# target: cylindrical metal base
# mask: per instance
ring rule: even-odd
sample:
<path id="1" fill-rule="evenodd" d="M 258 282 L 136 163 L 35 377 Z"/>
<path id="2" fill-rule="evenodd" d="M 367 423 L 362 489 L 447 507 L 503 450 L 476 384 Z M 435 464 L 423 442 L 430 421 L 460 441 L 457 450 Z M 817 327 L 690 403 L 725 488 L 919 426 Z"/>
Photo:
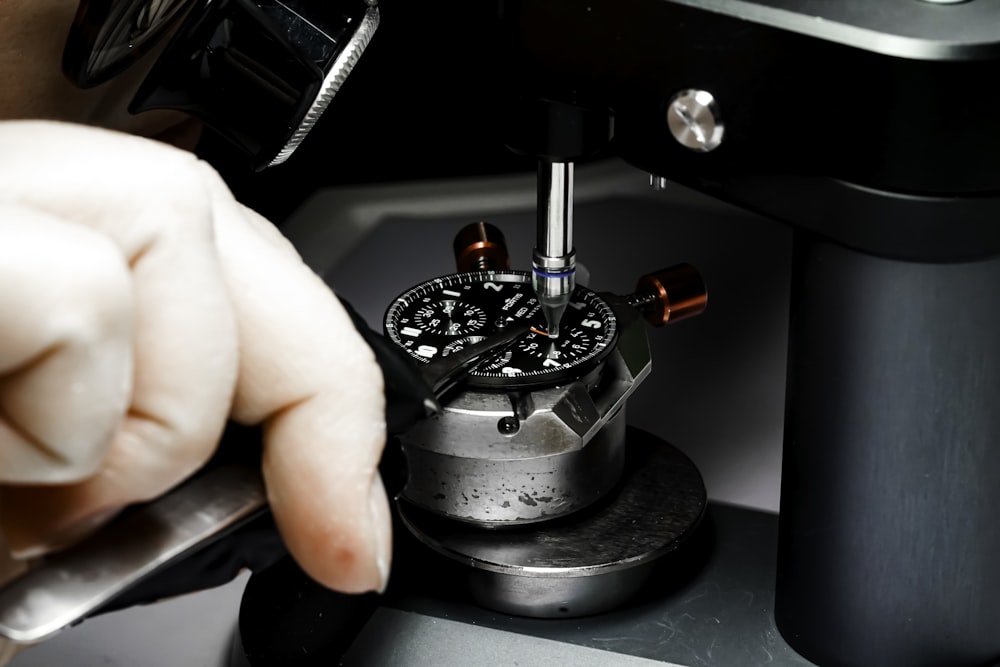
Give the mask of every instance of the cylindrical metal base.
<path id="1" fill-rule="evenodd" d="M 583 447 L 558 449 L 560 433 L 553 421 L 554 412 L 543 412 L 524 423 L 523 431 L 539 431 L 551 438 L 552 444 L 539 439 L 537 452 L 525 452 L 523 444 L 498 442 L 488 454 L 492 457 L 461 457 L 409 442 L 402 444 L 408 467 L 407 482 L 401 494 L 408 502 L 433 514 L 483 527 L 507 527 L 547 521 L 577 512 L 596 502 L 613 489 L 621 474 L 625 458 L 625 409 L 621 408 Z M 471 421 L 472 411 L 458 415 Z M 510 400 L 504 395 L 494 395 L 497 401 Z M 536 420 L 549 429 L 535 428 Z M 547 443 L 552 447 L 549 453 L 542 449 Z M 573 395 L 587 395 L 578 389 Z M 481 444 L 492 443 L 483 437 Z"/>
<path id="2" fill-rule="evenodd" d="M 787 642 L 818 664 L 840 666 L 903 665 L 910 667 L 992 664 L 1000 655 L 1000 259 L 951 265 L 918 264 L 876 258 L 797 232 L 793 282 L 789 376 L 781 506 L 776 621 Z"/>
<path id="3" fill-rule="evenodd" d="M 471 593 L 480 605 L 514 615 L 544 618 L 565 618 L 595 614 L 617 607 L 639 591 L 661 559 L 685 544 L 701 521 L 706 507 L 706 491 L 700 474 L 692 462 L 675 448 L 647 433 L 630 428 L 627 439 L 626 464 L 619 487 L 597 506 L 558 520 L 514 528 L 489 530 L 451 520 L 417 508 L 404 500 L 399 501 L 399 514 L 410 532 L 429 547 L 467 568 Z"/>

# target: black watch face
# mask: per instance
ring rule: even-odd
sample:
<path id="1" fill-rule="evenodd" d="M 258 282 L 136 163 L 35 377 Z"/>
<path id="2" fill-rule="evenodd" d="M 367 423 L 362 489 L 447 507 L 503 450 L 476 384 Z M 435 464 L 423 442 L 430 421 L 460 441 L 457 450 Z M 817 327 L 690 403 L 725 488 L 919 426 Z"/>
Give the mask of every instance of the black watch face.
<path id="1" fill-rule="evenodd" d="M 465 385 L 480 388 L 510 389 L 558 385 L 581 377 L 597 366 L 612 349 L 617 333 L 617 320 L 611 307 L 597 294 L 583 287 L 577 287 L 561 321 L 559 339 L 550 339 L 546 333 L 546 321 L 532 287 L 529 273 L 508 271 L 459 273 L 434 279 L 412 288 L 397 298 L 385 314 L 386 335 L 416 360 L 426 362 L 448 355 L 467 345 L 476 343 L 505 327 L 531 325 L 531 331 L 503 352 L 479 365 L 468 377 Z"/>

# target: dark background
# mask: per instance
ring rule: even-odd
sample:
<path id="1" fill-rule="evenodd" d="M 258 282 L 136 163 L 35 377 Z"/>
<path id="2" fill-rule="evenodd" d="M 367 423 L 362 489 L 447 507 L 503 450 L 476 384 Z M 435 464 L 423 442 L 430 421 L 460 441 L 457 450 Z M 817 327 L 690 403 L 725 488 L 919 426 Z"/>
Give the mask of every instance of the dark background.
<path id="1" fill-rule="evenodd" d="M 534 170 L 534 161 L 515 155 L 504 147 L 501 108 L 505 59 L 498 29 L 497 2 L 439 3 L 409 0 L 381 0 L 382 20 L 379 29 L 358 65 L 309 137 L 287 163 L 256 174 L 250 171 L 243 158 L 212 133 L 206 133 L 198 152 L 219 169 L 239 199 L 279 225 L 304 198 L 322 186 L 381 182 L 406 181 Z"/>

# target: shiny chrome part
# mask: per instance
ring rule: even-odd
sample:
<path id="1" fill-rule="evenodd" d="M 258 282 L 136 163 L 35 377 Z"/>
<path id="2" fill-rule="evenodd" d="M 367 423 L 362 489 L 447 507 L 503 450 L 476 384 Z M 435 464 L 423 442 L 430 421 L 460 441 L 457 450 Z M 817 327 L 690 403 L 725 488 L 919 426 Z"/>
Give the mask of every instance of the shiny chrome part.
<path id="1" fill-rule="evenodd" d="M 668 189 L 671 183 L 666 178 L 653 174 L 649 174 L 649 183 L 651 188 L 658 192 L 664 191 Z"/>
<path id="2" fill-rule="evenodd" d="M 539 165 L 539 203 L 536 246 L 533 253 L 533 286 L 546 319 L 548 336 L 558 338 L 560 321 L 575 286 L 575 251 L 573 245 L 573 203 L 574 165 L 568 161 Z"/>
<path id="3" fill-rule="evenodd" d="M 537 249 L 533 254 L 533 262 L 532 285 L 546 320 L 548 337 L 556 340 L 560 334 L 560 323 L 576 284 L 576 275 L 575 252 L 559 257 L 548 257 L 539 255 Z"/>
<path id="4" fill-rule="evenodd" d="M 400 515 L 410 531 L 429 547 L 469 568 L 470 589 L 479 604 L 506 613 L 528 617 L 564 618 L 594 614 L 616 607 L 640 590 L 655 567 L 693 535 L 705 512 L 706 494 L 702 479 L 693 463 L 673 447 L 644 432 L 628 431 L 628 462 L 620 484 L 608 500 L 592 511 L 585 511 L 559 522 L 538 524 L 512 531 L 486 531 L 449 521 L 399 502 Z"/>
<path id="5" fill-rule="evenodd" d="M 18 643 L 37 643 L 83 619 L 132 586 L 195 548 L 257 516 L 266 506 L 266 496 L 260 472 L 250 467 L 233 465 L 215 468 L 155 501 L 110 523 L 79 545 L 47 557 L 39 565 L 0 589 L 0 635 Z"/>
<path id="6" fill-rule="evenodd" d="M 667 114 L 667 124 L 672 135 L 682 146 L 697 152 L 709 152 L 719 147 L 723 142 L 725 130 L 720 108 L 713 95 L 706 90 L 686 89 L 674 94 L 669 104 Z"/>
<path id="7" fill-rule="evenodd" d="M 437 515 L 483 527 L 494 527 L 527 524 L 569 515 L 592 504 L 614 488 L 623 466 L 624 403 L 650 371 L 651 363 L 645 329 L 637 316 L 622 321 L 618 344 L 599 370 L 586 377 L 566 385 L 517 394 L 466 390 L 445 405 L 441 415 L 421 422 L 400 438 L 408 464 L 408 479 L 401 495 L 414 505 Z"/>
<path id="8" fill-rule="evenodd" d="M 539 187 L 545 196 L 545 225 L 539 228 L 536 247 L 542 255 L 550 257 L 561 257 L 570 253 L 573 248 L 573 209 L 574 165 L 569 162 L 555 162 L 550 164 L 548 169 L 540 168 L 540 179 Z"/>
<path id="9" fill-rule="evenodd" d="M 272 167 L 283 163 L 290 157 L 304 140 L 326 110 L 359 60 L 377 29 L 380 21 L 380 14 L 376 2 L 368 2 L 369 6 L 361 22 L 339 55 L 325 78 L 318 94 L 300 124 L 287 143 L 275 157 L 268 166 Z"/>

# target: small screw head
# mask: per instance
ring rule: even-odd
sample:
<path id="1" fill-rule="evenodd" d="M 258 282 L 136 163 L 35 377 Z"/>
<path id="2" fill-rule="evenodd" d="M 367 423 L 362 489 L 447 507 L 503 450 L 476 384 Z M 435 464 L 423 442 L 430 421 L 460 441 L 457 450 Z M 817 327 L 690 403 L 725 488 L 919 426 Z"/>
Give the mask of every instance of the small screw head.
<path id="1" fill-rule="evenodd" d="M 517 418 L 512 416 L 508 416 L 500 419 L 497 424 L 498 432 L 503 435 L 510 436 L 515 434 L 519 429 L 519 422 Z"/>
<path id="2" fill-rule="evenodd" d="M 723 140 L 725 128 L 719 107 L 713 95 L 707 91 L 695 89 L 685 89 L 675 94 L 671 99 L 667 113 L 667 123 L 672 135 L 681 145 L 698 152 L 709 152 L 720 146 Z"/>

